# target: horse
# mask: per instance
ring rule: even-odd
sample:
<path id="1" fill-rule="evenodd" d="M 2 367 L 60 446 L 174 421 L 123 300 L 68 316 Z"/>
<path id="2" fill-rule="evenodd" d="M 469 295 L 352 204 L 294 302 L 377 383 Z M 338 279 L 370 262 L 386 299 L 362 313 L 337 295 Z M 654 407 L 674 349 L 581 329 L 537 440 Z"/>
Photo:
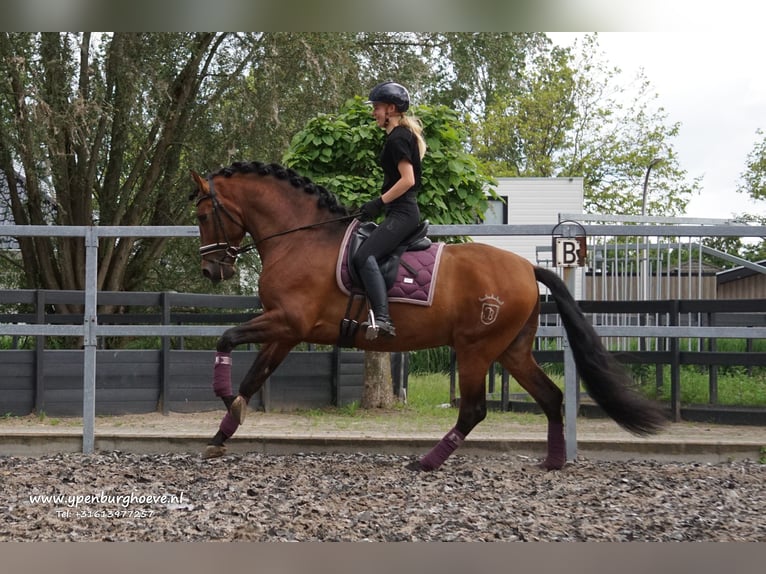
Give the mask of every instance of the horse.
<path id="1" fill-rule="evenodd" d="M 532 354 L 540 309 L 539 282 L 547 287 L 555 301 L 575 359 L 576 369 L 589 394 L 608 416 L 630 432 L 640 436 L 658 433 L 667 421 L 659 404 L 637 393 L 626 370 L 610 355 L 558 275 L 515 254 L 483 243 L 444 244 L 430 306 L 391 302 L 390 315 L 397 328 L 396 335 L 369 338 L 359 331 L 351 343 L 362 351 L 399 352 L 444 346 L 453 347 L 457 361 L 460 399 L 456 424 L 428 453 L 406 465 L 414 471 L 432 471 L 438 469 L 486 416 L 485 376 L 493 362 L 499 362 L 539 405 L 547 420 L 547 454 L 539 465 L 546 470 L 561 470 L 566 462 L 563 416 L 563 393 L 537 364 Z M 214 283 L 234 277 L 237 256 L 254 248 L 259 253 L 262 266 L 258 287 L 263 310 L 249 321 L 226 330 L 217 341 L 212 387 L 227 409 L 219 428 L 202 453 L 205 459 L 224 455 L 227 441 L 244 421 L 249 401 L 297 343 L 336 344 L 349 301 L 335 279 L 340 246 L 354 215 L 330 191 L 287 167 L 259 162 L 236 162 L 205 177 L 191 170 L 200 236 L 201 272 Z M 234 396 L 231 386 L 231 350 L 248 342 L 262 346 Z M 248 234 L 251 243 L 242 245 Z"/>

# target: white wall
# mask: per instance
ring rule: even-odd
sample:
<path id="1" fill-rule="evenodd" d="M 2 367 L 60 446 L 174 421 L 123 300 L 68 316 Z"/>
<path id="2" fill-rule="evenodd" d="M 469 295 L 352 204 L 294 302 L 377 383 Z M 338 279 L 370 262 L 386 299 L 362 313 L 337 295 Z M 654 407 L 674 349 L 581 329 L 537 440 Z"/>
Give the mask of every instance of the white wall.
<path id="1" fill-rule="evenodd" d="M 583 178 L 498 178 L 497 194 L 507 200 L 507 221 L 508 225 L 521 224 L 558 224 L 560 213 L 583 213 Z M 536 246 L 551 246 L 551 236 L 481 236 L 473 238 L 475 242 L 487 243 L 517 253 L 537 265 Z M 486 223 L 502 223 L 502 221 L 493 220 Z M 544 266 L 549 266 L 544 262 L 539 263 Z"/>

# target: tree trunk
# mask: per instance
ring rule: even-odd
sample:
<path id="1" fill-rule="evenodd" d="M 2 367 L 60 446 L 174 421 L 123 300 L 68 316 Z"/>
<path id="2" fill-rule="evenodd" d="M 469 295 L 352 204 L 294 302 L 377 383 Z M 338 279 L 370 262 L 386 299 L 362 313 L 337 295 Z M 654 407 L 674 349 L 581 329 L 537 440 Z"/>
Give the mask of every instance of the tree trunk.
<path id="1" fill-rule="evenodd" d="M 382 408 L 391 408 L 394 404 L 394 397 L 392 383 L 390 356 L 388 353 L 368 351 L 365 354 L 365 365 L 364 388 L 361 403 L 361 408 L 367 409 Z"/>

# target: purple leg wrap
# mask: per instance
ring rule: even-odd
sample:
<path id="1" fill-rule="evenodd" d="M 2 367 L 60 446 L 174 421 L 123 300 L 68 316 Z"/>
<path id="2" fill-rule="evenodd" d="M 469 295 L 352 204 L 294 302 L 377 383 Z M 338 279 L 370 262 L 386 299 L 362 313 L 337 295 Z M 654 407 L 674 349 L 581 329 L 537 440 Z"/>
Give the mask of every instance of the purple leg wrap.
<path id="1" fill-rule="evenodd" d="M 549 422 L 547 438 L 548 442 L 548 454 L 544 466 L 551 468 L 560 468 L 566 463 L 566 449 L 564 436 L 563 423 L 559 423 Z"/>
<path id="2" fill-rule="evenodd" d="M 440 467 L 449 456 L 461 445 L 466 436 L 454 427 L 424 456 L 420 460 L 421 467 L 425 470 L 434 470 Z"/>
<path id="3" fill-rule="evenodd" d="M 236 431 L 239 425 L 239 423 L 228 411 L 223 418 L 220 425 L 219 430 L 225 435 L 227 439 L 231 437 Z"/>
<path id="4" fill-rule="evenodd" d="M 232 359 L 230 353 L 216 352 L 213 377 L 213 388 L 216 396 L 223 397 L 227 397 L 232 395 L 231 382 L 231 371 Z"/>

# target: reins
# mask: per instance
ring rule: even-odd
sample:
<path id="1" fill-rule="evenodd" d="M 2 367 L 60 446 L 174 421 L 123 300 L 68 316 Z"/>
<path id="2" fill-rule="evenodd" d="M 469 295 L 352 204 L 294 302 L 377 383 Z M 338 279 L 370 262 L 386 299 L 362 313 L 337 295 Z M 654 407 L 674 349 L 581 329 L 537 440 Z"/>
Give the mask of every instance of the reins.
<path id="1" fill-rule="evenodd" d="M 327 224 L 350 220 L 358 216 L 358 212 L 353 214 L 347 215 L 310 224 L 305 225 L 279 232 L 273 234 L 255 241 L 250 245 L 246 246 L 248 251 L 258 244 L 270 239 L 300 231 L 315 228 Z"/>
<path id="2" fill-rule="evenodd" d="M 225 243 L 219 242 L 203 246 L 199 248 L 200 257 L 214 253 L 223 252 L 233 260 L 240 255 L 254 249 L 263 242 L 273 238 L 318 227 L 324 225 L 353 219 L 359 216 L 360 212 L 334 218 L 300 226 L 272 234 L 257 240 L 251 238 L 251 242 L 241 247 L 232 245 L 225 231 L 219 211 L 224 213 L 232 222 L 247 233 L 247 229 L 220 203 L 215 192 L 212 175 L 208 179 L 208 193 L 197 200 L 197 205 L 206 199 L 210 199 L 213 207 L 213 214 L 217 228 L 224 237 Z M 234 264 L 221 259 L 218 263 L 227 264 Z"/>

